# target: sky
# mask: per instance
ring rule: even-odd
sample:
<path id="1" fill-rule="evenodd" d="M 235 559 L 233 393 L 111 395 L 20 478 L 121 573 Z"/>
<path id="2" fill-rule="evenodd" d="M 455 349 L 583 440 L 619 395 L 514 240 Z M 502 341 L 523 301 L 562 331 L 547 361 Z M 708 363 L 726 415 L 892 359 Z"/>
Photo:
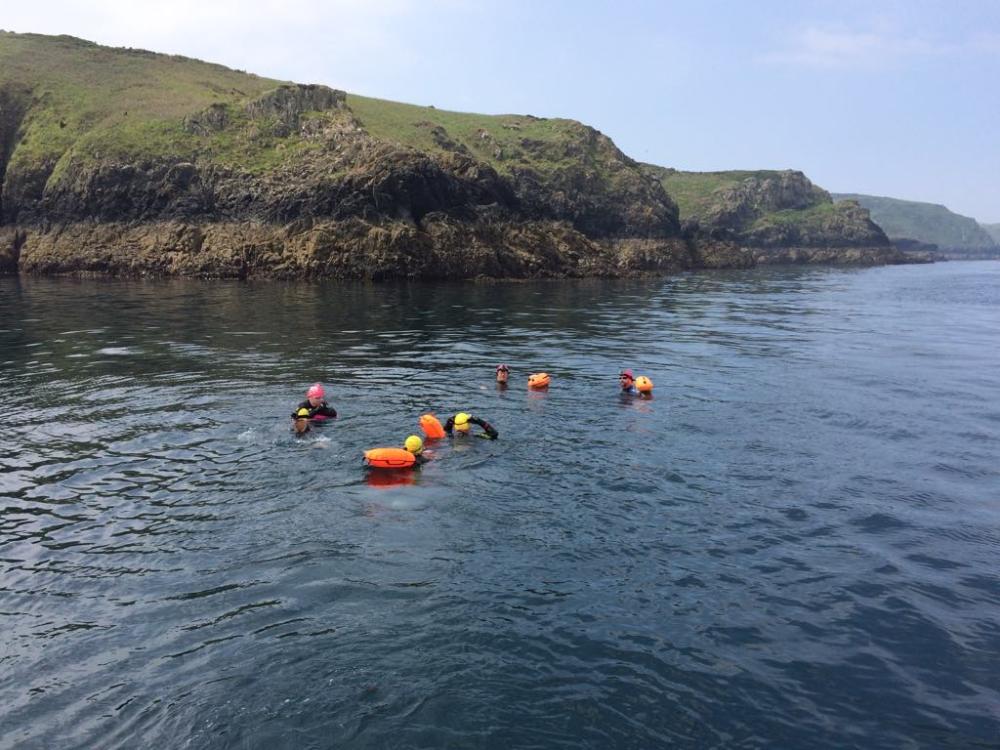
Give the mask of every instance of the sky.
<path id="1" fill-rule="evenodd" d="M 174 0 L 167 2 L 36 0 L 0 0 L 0 27 L 10 31 L 73 35 L 108 45 L 141 48 L 202 59 L 270 77 L 331 86 L 359 94 L 455 110 L 573 118 L 599 129 L 634 159 L 687 170 L 798 169 L 831 192 L 857 192 L 938 203 L 986 223 L 1000 223 L 1000 0 L 728 0 L 674 1 L 500 0 Z"/>

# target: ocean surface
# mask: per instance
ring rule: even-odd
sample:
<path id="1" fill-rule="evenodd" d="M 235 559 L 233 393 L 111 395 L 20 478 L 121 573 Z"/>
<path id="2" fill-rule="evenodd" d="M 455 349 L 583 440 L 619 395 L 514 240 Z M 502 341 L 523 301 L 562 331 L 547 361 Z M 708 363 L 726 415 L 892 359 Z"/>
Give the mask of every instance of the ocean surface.
<path id="1" fill-rule="evenodd" d="M 857 270 L 805 268 L 703 273 L 646 281 L 372 285 L 37 279 L 0 279 L 0 748 L 893 748 L 1000 748 L 1000 262 L 957 263 Z M 497 426 L 500 440 L 444 440 L 419 472 L 367 475 L 360 462 L 364 448 L 400 445 L 424 413 L 472 412 Z M 296 440 L 288 416 L 313 381 L 322 381 L 339 418 Z M 619 395 L 616 374 L 627 366 L 655 381 L 652 399 Z M 543 369 L 553 376 L 548 392 L 528 392 L 527 375 Z M 506 391 L 492 381 L 498 361 L 513 370 Z"/>

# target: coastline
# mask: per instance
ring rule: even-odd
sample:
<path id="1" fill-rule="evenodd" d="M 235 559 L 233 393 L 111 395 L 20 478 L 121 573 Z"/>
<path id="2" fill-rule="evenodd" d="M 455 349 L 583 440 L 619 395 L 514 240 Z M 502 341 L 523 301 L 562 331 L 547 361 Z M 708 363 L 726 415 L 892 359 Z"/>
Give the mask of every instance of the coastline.
<path id="1" fill-rule="evenodd" d="M 591 238 L 564 222 L 542 221 L 461 222 L 444 215 L 425 218 L 419 227 L 409 222 L 330 221 L 301 221 L 283 225 L 260 222 L 77 222 L 41 227 L 0 226 L 0 274 L 165 277 L 373 280 L 520 280 L 554 278 L 629 278 L 705 269 L 747 268 L 772 264 L 877 265 L 924 262 L 890 247 L 755 248 L 699 236 L 646 239 L 631 237 Z"/>

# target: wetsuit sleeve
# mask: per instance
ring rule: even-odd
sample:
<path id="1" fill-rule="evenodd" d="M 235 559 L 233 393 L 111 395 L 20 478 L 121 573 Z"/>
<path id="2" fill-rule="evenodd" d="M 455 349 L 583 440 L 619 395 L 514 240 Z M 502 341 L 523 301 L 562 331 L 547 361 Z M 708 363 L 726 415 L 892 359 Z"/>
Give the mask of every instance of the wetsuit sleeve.
<path id="1" fill-rule="evenodd" d="M 335 409 L 328 405 L 325 401 L 312 412 L 313 416 L 319 415 L 332 418 L 338 417 Z"/>
<path id="2" fill-rule="evenodd" d="M 498 431 L 486 421 L 477 417 L 470 416 L 470 422 L 476 424 L 482 428 L 490 439 L 494 440 L 498 438 Z"/>
<path id="3" fill-rule="evenodd" d="M 452 434 L 454 425 L 454 416 L 448 418 L 443 428 L 446 433 L 450 435 Z"/>

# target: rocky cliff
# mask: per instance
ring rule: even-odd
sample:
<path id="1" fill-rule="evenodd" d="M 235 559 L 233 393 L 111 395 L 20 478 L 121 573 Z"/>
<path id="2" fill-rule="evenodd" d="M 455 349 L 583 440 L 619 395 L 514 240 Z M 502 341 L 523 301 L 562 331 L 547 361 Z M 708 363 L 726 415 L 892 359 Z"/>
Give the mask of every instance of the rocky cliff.
<path id="1" fill-rule="evenodd" d="M 997 245 L 1000 246 L 1000 224 L 981 224 L 982 227 Z"/>
<path id="2" fill-rule="evenodd" d="M 815 241 L 824 232 L 855 231 L 845 214 L 821 219 L 811 231 L 755 221 L 778 214 L 790 197 L 766 198 L 758 190 L 726 199 L 717 227 L 682 229 L 677 207 L 663 185 L 598 131 L 573 121 L 510 115 L 490 116 L 458 113 L 355 96 L 326 87 L 274 81 L 190 59 L 126 49 L 111 49 L 73 38 L 0 33 L 0 270 L 49 273 L 166 274 L 238 277 L 443 278 L 626 275 L 754 264 L 754 254 L 743 246 L 746 235 L 785 248 Z M 727 221 L 743 227 L 737 232 L 720 231 Z"/>
<path id="3" fill-rule="evenodd" d="M 854 201 L 869 210 L 873 218 L 882 227 L 893 242 L 902 247 L 910 247 L 917 243 L 917 247 L 936 246 L 936 251 L 946 257 L 960 258 L 969 257 L 1000 257 L 1000 247 L 987 230 L 977 223 L 975 219 L 957 214 L 942 205 L 859 194 L 834 194 L 834 198 L 839 201 Z"/>
<path id="4" fill-rule="evenodd" d="M 645 165 L 648 173 L 657 178 L 668 192 L 678 200 L 681 221 L 712 237 L 732 241 L 749 248 L 758 263 L 816 262 L 825 263 L 868 264 L 906 262 L 906 258 L 891 243 L 879 226 L 872 221 L 869 212 L 855 203 L 835 204 L 829 193 L 814 184 L 799 171 L 739 171 L 696 173 Z"/>

